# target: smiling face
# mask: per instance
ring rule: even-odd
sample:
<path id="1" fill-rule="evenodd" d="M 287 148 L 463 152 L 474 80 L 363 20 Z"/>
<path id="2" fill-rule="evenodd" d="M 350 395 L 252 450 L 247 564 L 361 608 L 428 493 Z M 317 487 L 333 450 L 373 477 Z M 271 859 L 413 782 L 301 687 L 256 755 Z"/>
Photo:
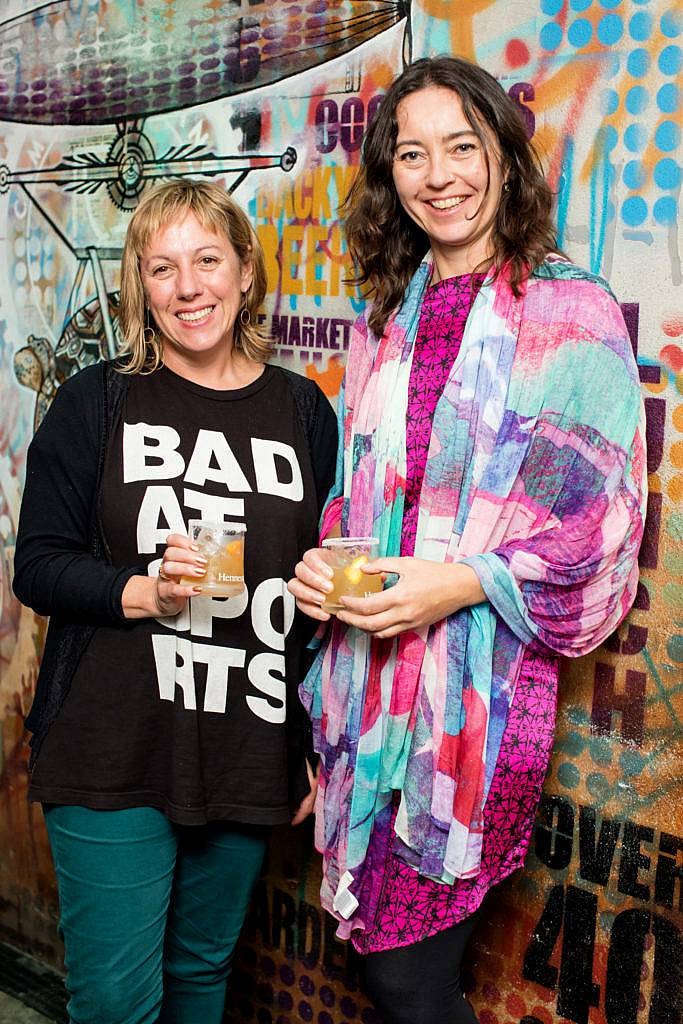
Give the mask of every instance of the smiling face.
<path id="1" fill-rule="evenodd" d="M 458 95 L 450 89 L 438 86 L 429 86 L 412 93 L 401 100 L 396 108 L 397 134 L 393 165 L 393 181 L 400 202 L 406 212 L 428 236 L 440 278 L 471 272 L 492 256 L 491 238 L 504 180 L 503 169 L 494 139 L 484 130 L 480 129 L 486 141 L 486 149 L 465 116 Z"/>
<path id="2" fill-rule="evenodd" d="M 164 362 L 174 372 L 184 375 L 187 370 L 221 361 L 232 348 L 234 324 L 242 303 L 242 293 L 249 288 L 252 278 L 251 264 L 241 265 L 233 246 L 225 235 L 204 228 L 193 213 L 188 211 L 184 216 L 161 229 L 152 237 L 140 256 L 140 273 L 149 309 L 162 338 Z"/>

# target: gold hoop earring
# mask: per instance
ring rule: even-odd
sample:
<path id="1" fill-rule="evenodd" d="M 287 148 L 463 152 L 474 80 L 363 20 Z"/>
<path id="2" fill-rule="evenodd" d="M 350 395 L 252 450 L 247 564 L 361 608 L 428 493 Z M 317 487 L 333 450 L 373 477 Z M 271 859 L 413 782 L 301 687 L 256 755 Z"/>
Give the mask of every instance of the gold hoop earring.
<path id="1" fill-rule="evenodd" d="M 509 181 L 505 180 L 502 187 L 503 192 L 508 193 L 510 192 L 510 186 Z"/>
<path id="2" fill-rule="evenodd" d="M 152 359 L 154 369 L 164 365 L 163 356 L 163 349 L 160 338 L 154 326 L 152 326 L 149 307 L 145 304 L 145 317 L 146 323 L 142 330 L 142 338 L 144 347 L 147 351 L 146 360 Z"/>
<path id="3" fill-rule="evenodd" d="M 248 327 L 251 322 L 251 315 L 249 310 L 247 306 L 243 306 L 240 311 L 239 317 L 241 325 L 244 327 Z"/>

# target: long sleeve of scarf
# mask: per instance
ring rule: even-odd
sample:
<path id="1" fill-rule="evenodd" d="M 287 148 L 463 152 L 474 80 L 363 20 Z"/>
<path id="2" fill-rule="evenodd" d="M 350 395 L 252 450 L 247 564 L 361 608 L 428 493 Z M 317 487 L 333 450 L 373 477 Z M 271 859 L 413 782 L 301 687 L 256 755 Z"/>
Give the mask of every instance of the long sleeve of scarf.
<path id="1" fill-rule="evenodd" d="M 646 498 L 645 422 L 636 365 L 620 309 L 612 297 L 594 284 L 583 283 L 581 322 L 567 320 L 560 345 L 547 345 L 542 361 L 531 358 L 539 346 L 520 337 L 521 357 L 516 363 L 508 398 L 518 407 L 508 426 L 512 451 L 514 433 L 533 429 L 533 436 L 506 499 L 505 538 L 490 551 L 463 559 L 475 569 L 491 605 L 523 643 L 571 657 L 581 656 L 601 644 L 625 617 L 634 599 L 638 577 L 637 555 L 643 532 Z M 542 321 L 541 313 L 535 317 L 532 291 L 526 301 L 533 320 Z M 533 406 L 536 393 L 545 395 L 537 412 Z M 490 500 L 490 493 L 477 499 Z"/>

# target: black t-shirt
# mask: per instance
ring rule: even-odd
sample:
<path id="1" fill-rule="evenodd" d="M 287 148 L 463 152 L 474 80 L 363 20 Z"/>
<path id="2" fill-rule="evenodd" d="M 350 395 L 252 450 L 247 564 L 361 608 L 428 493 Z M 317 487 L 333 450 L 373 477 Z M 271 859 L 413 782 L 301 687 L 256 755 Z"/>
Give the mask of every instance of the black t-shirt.
<path id="1" fill-rule="evenodd" d="M 290 385 L 283 371 L 267 365 L 261 377 L 243 389 L 216 392 L 185 380 L 166 369 L 131 379 L 122 419 L 109 447 L 101 497 L 101 521 L 114 565 L 146 564 L 155 575 L 169 532 L 186 532 L 188 519 L 217 518 L 246 524 L 245 594 L 225 600 L 197 595 L 177 618 L 136 620 L 117 627 L 99 627 L 81 660 L 60 714 L 45 738 L 32 778 L 30 797 L 50 803 L 72 803 L 98 809 L 155 806 L 181 825 L 221 819 L 271 825 L 289 820 L 288 759 L 301 710 L 296 691 L 301 675 L 303 633 L 309 632 L 285 586 L 302 552 L 317 542 L 317 503 L 309 450 Z"/>

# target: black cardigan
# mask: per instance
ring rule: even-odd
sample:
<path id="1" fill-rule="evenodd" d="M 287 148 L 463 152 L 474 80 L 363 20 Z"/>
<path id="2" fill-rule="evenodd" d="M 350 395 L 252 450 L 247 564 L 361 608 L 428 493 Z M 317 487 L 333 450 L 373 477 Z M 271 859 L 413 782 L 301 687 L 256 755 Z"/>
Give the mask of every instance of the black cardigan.
<path id="1" fill-rule="evenodd" d="M 25 725 L 33 733 L 31 765 L 50 726 L 57 717 L 81 657 L 98 625 L 125 622 L 121 601 L 125 585 L 133 575 L 147 575 L 146 566 L 113 567 L 101 524 L 100 509 L 103 469 L 110 439 L 120 420 L 129 379 L 110 362 L 100 362 L 85 369 L 63 383 L 28 449 L 26 479 L 16 544 L 13 589 L 20 601 L 42 615 L 51 616 L 33 703 Z M 294 372 L 280 368 L 291 386 L 309 449 L 320 510 L 333 483 L 336 452 L 336 430 L 332 408 L 316 384 Z"/>

